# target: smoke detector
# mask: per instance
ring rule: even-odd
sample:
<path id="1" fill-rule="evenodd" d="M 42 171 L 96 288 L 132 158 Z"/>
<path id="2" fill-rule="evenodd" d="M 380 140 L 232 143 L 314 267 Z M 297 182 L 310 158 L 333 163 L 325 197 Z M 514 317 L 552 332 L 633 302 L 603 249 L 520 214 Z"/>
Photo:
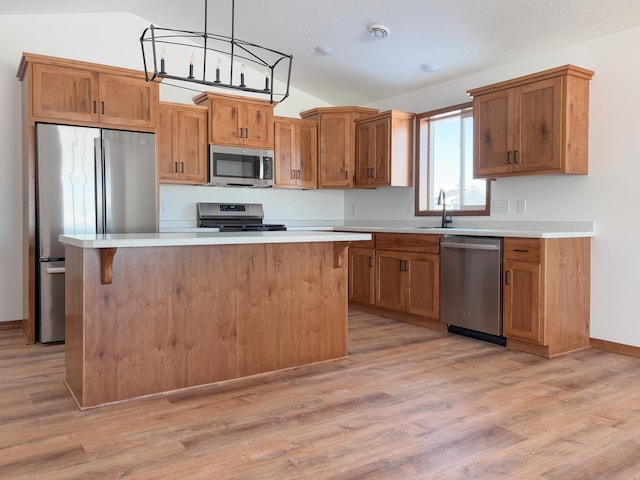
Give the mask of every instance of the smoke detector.
<path id="1" fill-rule="evenodd" d="M 372 24 L 368 26 L 368 30 L 373 38 L 376 39 L 382 39 L 388 36 L 390 32 L 389 28 L 383 25 L 377 24 Z"/>

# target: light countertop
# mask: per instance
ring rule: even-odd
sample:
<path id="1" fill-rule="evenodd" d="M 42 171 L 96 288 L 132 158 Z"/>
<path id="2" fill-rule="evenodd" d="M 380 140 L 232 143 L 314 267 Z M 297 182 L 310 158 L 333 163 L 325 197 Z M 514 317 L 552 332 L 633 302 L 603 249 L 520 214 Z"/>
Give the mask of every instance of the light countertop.
<path id="1" fill-rule="evenodd" d="M 244 232 L 240 234 L 233 232 L 184 232 L 136 234 L 59 235 L 59 240 L 63 243 L 83 248 L 153 247 L 164 246 L 210 245 L 227 245 L 281 243 L 334 242 L 370 240 L 372 235 L 365 233 L 357 233 L 306 230 L 308 231 L 282 231 Z"/>
<path id="2" fill-rule="evenodd" d="M 446 228 L 434 227 L 395 227 L 387 226 L 383 227 L 369 226 L 345 226 L 339 227 L 334 227 L 334 231 L 370 232 L 373 233 L 408 233 L 454 235 L 506 237 L 537 238 L 570 238 L 593 237 L 595 232 L 587 230 L 578 231 L 566 230 L 538 229 L 520 229 L 505 227 L 479 228 L 473 227 L 450 227 Z"/>

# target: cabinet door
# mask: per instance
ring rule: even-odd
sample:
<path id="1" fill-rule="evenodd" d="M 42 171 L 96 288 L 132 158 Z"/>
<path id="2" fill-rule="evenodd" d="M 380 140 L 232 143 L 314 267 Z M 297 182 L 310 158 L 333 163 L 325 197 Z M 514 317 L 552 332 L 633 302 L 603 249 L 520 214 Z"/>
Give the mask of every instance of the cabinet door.
<path id="1" fill-rule="evenodd" d="M 406 275 L 409 279 L 406 291 L 406 310 L 410 313 L 435 319 L 439 319 L 439 305 L 440 301 L 439 296 L 439 282 L 440 264 L 439 255 L 431 254 L 407 253 L 408 262 Z"/>
<path id="2" fill-rule="evenodd" d="M 174 127 L 177 130 L 177 121 L 173 122 L 177 112 L 169 108 L 161 106 L 159 109 L 159 121 L 156 136 L 156 154 L 158 169 L 159 181 L 165 181 L 178 180 L 180 167 L 175 157 L 175 152 L 174 139 L 177 138 L 177 131 L 174 132 Z"/>
<path id="3" fill-rule="evenodd" d="M 273 124 L 273 106 L 247 102 L 243 106 L 244 111 L 243 116 L 244 135 L 243 142 L 245 146 L 256 148 L 262 148 L 272 150 L 274 149 Z"/>
<path id="4" fill-rule="evenodd" d="M 375 270 L 376 282 L 375 290 L 376 300 L 376 305 L 389 308 L 396 310 L 404 310 L 404 267 L 406 260 L 406 255 L 402 252 L 376 250 Z"/>
<path id="5" fill-rule="evenodd" d="M 319 182 L 321 187 L 336 188 L 353 186 L 355 160 L 353 143 L 354 127 L 351 115 L 337 112 L 321 114 L 320 125 L 320 175 Z"/>
<path id="6" fill-rule="evenodd" d="M 373 155 L 370 159 L 371 174 L 369 183 L 378 186 L 390 185 L 390 118 L 384 118 L 377 121 L 372 125 L 373 135 Z"/>
<path id="7" fill-rule="evenodd" d="M 100 121 L 107 124 L 152 127 L 157 125 L 158 115 L 158 84 L 154 82 L 148 82 L 144 79 L 116 75 L 100 74 L 99 81 L 99 102 L 98 109 L 100 116 Z"/>
<path id="8" fill-rule="evenodd" d="M 207 111 L 197 111 L 179 110 L 177 118 L 177 129 L 178 141 L 175 147 L 176 157 L 180 165 L 180 173 L 183 180 L 191 184 L 203 184 L 207 182 L 207 136 L 206 132 L 207 118 Z"/>
<path id="9" fill-rule="evenodd" d="M 242 117 L 243 113 L 242 104 L 236 100 L 232 99 L 218 98 L 212 98 L 210 102 L 210 131 L 209 133 L 210 143 L 225 145 L 242 145 L 245 133 L 243 126 L 243 121 Z"/>
<path id="10" fill-rule="evenodd" d="M 374 293 L 374 273 L 375 269 L 374 262 L 374 250 L 369 249 L 349 248 L 349 300 L 355 302 L 367 304 L 374 304 L 375 300 Z"/>
<path id="11" fill-rule="evenodd" d="M 541 314 L 541 267 L 539 263 L 507 260 L 504 262 L 505 276 L 505 283 L 503 292 L 504 304 L 504 336 L 544 344 L 543 328 Z"/>
<path id="12" fill-rule="evenodd" d="M 512 161 L 511 154 L 513 139 L 513 128 L 512 121 L 513 113 L 514 93 L 513 89 L 506 90 L 479 96 L 473 100 L 474 118 L 474 178 L 489 178 L 493 175 L 503 175 L 512 171 Z"/>
<path id="13" fill-rule="evenodd" d="M 356 176 L 355 181 L 356 185 L 368 185 L 371 181 L 371 171 L 373 162 L 371 160 L 375 153 L 375 145 L 372 137 L 375 135 L 374 126 L 369 123 L 356 125 L 356 131 L 355 135 L 356 141 Z"/>
<path id="14" fill-rule="evenodd" d="M 559 171 L 562 167 L 563 146 L 562 135 L 563 130 L 562 119 L 562 94 L 564 78 L 558 77 L 522 86 L 517 88 L 515 97 L 514 140 L 514 149 L 517 153 L 514 166 L 514 172 L 537 172 L 541 173 Z"/>
<path id="15" fill-rule="evenodd" d="M 33 112 L 34 116 L 41 117 L 59 118 L 68 121 L 73 120 L 95 122 L 99 121 L 98 106 L 98 74 L 88 70 L 40 64 L 33 64 L 33 88 L 32 92 Z"/>
<path id="16" fill-rule="evenodd" d="M 173 108 L 162 104 L 159 109 L 159 121 L 156 138 L 156 155 L 158 164 L 159 178 L 162 183 L 204 184 L 207 180 L 207 137 L 206 133 L 207 117 L 207 111 L 203 109 L 192 110 L 188 107 Z"/>
<path id="17" fill-rule="evenodd" d="M 299 173 L 298 183 L 302 188 L 309 189 L 317 189 L 318 143 L 317 125 L 303 124 L 299 124 L 296 129 L 298 162 L 298 169 Z"/>
<path id="18" fill-rule="evenodd" d="M 275 155 L 276 159 L 275 172 L 275 183 L 279 186 L 296 186 L 297 170 L 295 150 L 295 128 L 293 122 L 281 121 L 275 122 Z"/>

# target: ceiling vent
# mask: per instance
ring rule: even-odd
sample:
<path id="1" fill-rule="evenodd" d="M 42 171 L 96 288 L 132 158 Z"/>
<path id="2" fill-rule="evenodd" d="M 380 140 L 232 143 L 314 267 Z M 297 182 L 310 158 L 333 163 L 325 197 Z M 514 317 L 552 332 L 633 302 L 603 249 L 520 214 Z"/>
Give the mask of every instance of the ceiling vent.
<path id="1" fill-rule="evenodd" d="M 369 25 L 368 30 L 373 38 L 376 39 L 382 39 L 388 36 L 390 32 L 389 28 L 383 25 L 377 24 L 373 24 Z"/>

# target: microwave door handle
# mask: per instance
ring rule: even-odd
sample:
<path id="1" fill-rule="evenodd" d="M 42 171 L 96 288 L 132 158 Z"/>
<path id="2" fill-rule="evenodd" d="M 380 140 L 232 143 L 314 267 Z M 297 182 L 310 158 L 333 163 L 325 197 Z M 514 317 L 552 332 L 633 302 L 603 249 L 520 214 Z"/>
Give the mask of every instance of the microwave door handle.
<path id="1" fill-rule="evenodd" d="M 264 165 L 265 163 L 264 158 L 263 156 L 259 156 L 259 175 L 257 178 L 261 180 L 264 179 Z"/>

